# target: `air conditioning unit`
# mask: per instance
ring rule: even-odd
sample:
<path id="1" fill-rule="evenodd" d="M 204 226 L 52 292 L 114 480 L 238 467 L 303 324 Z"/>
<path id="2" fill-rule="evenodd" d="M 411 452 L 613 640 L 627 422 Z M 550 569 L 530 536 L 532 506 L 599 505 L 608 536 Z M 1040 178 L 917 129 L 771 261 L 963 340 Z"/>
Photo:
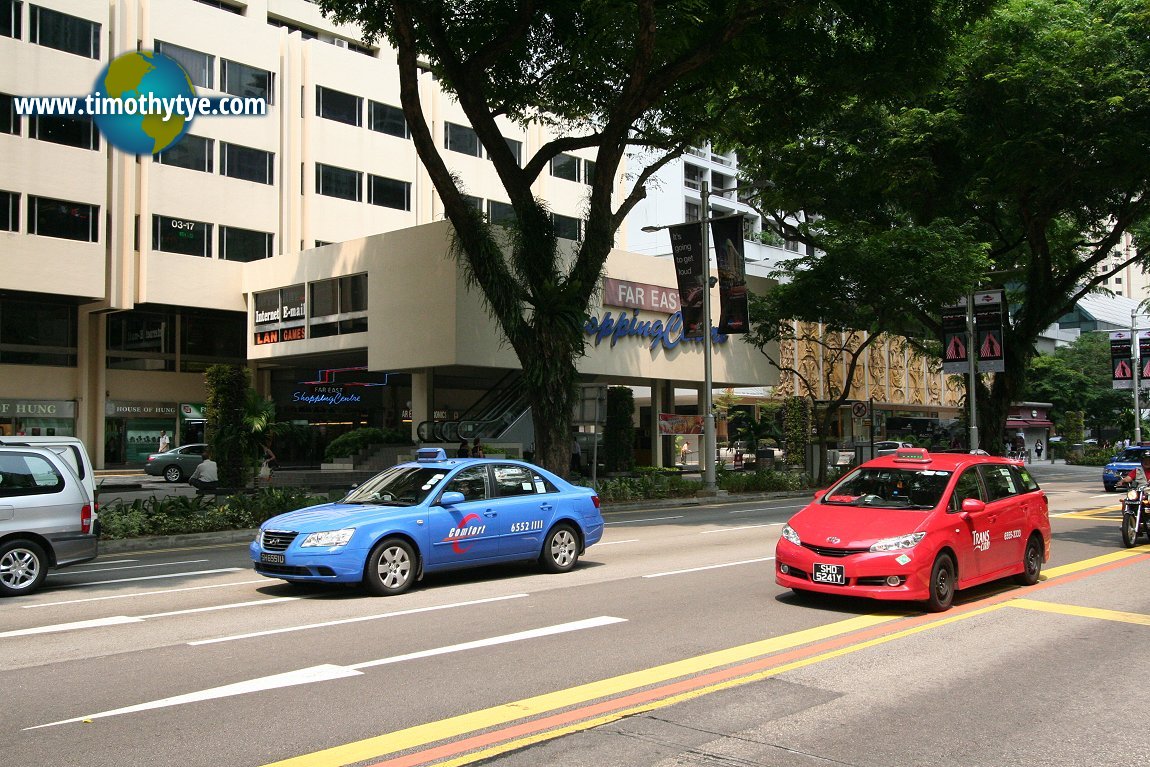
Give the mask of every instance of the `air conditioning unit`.
<path id="1" fill-rule="evenodd" d="M 340 38 L 335 38 L 333 41 L 334 45 L 346 49 L 349 47 L 348 41 Z"/>

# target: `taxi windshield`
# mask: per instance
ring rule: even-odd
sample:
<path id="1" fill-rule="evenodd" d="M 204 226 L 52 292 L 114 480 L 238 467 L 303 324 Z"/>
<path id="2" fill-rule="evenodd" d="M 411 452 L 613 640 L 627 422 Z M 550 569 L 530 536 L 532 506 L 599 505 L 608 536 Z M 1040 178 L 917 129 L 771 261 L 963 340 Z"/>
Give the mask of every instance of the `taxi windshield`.
<path id="1" fill-rule="evenodd" d="M 920 468 L 891 468 L 861 467 L 850 474 L 823 495 L 820 502 L 830 505 L 926 510 L 938 507 L 952 472 Z"/>
<path id="2" fill-rule="evenodd" d="M 393 467 L 373 477 L 352 491 L 343 499 L 342 503 L 352 503 L 403 506 L 412 506 L 421 503 L 432 492 L 447 473 L 447 469 L 425 466 L 408 466 Z"/>
<path id="3" fill-rule="evenodd" d="M 1144 449 L 1138 448 L 1140 449 L 1128 449 L 1116 457 L 1116 462 L 1129 463 L 1140 463 L 1143 456 L 1148 452 Z"/>

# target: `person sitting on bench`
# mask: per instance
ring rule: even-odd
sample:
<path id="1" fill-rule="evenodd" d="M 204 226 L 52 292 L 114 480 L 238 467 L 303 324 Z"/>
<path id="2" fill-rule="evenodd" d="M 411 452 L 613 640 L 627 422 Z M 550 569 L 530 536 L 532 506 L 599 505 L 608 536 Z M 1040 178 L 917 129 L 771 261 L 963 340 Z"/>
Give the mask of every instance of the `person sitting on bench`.
<path id="1" fill-rule="evenodd" d="M 205 450 L 203 460 L 196 468 L 187 482 L 197 489 L 197 494 L 216 494 L 218 490 L 218 468 L 216 463 L 212 458 L 210 450 Z"/>

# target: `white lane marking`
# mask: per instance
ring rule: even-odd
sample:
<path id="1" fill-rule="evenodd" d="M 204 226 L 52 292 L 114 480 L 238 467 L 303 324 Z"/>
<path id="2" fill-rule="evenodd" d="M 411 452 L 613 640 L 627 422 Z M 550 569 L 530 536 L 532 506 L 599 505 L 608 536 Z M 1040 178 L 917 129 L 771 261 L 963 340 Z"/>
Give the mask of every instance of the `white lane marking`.
<path id="1" fill-rule="evenodd" d="M 178 588 L 123 594 L 59 601 L 40 604 L 20 605 L 24 609 L 36 609 L 69 605 L 82 603 L 160 595 L 164 595 L 190 591 L 232 587 L 236 586 L 269 583 L 266 578 L 229 583 Z"/>
<path id="2" fill-rule="evenodd" d="M 391 612 L 380 614 L 282 628 L 196 641 L 188 642 L 190 646 L 197 646 L 252 638 L 277 634 L 293 632 L 403 616 L 421 613 L 527 597 L 529 594 L 522 593 L 510 595 L 488 598 Z"/>
<path id="3" fill-rule="evenodd" d="M 84 563 L 80 563 L 71 567 L 78 568 L 84 568 L 97 565 L 120 564 L 140 561 L 136 559 L 124 559 L 122 560 L 102 560 Z"/>
<path id="4" fill-rule="evenodd" d="M 203 701 L 286 687 L 345 678 L 362 675 L 359 669 L 396 663 L 414 659 L 526 640 L 623 622 L 627 619 L 608 616 L 593 618 L 499 636 L 346 666 L 325 664 L 171 697 L 159 700 L 24 728 L 32 730 Z"/>
<path id="5" fill-rule="evenodd" d="M 713 565 L 680 570 L 663 572 L 654 574 L 644 575 L 643 578 L 655 578 L 673 575 L 683 574 L 707 570 L 760 562 L 773 561 L 776 557 L 767 557 Z"/>
<path id="6" fill-rule="evenodd" d="M 180 561 L 135 565 L 124 567 L 116 567 L 96 569 L 89 569 L 82 571 L 85 575 L 92 573 L 136 569 L 151 568 L 176 565 L 193 564 L 207 562 L 210 560 L 204 559 Z"/>
<path id="7" fill-rule="evenodd" d="M 613 541 L 609 541 L 605 542 L 601 541 L 599 543 L 595 544 L 597 547 L 602 546 L 630 543 L 639 541 L 639 539 L 627 539 L 625 540 Z"/>
<path id="8" fill-rule="evenodd" d="M 60 624 L 0 632 L 0 638 L 5 638 L 59 632 L 83 629 L 143 622 L 143 618 L 134 618 L 127 616 L 110 616 L 110 617 Z"/>
<path id="9" fill-rule="evenodd" d="M 604 525 L 612 525 L 631 524 L 644 522 L 679 519 L 684 518 L 685 515 L 676 516 L 653 518 L 649 518 L 630 520 L 626 520 L 614 522 L 605 522 Z"/>
<path id="10" fill-rule="evenodd" d="M 188 571 L 176 573 L 128 578 L 83 583 L 65 584 L 58 587 L 61 589 L 68 589 L 112 584 L 179 577 L 234 572 L 239 572 L 243 570 L 242 568 L 229 568 L 195 571 Z"/>
<path id="11" fill-rule="evenodd" d="M 778 526 L 782 526 L 787 523 L 780 522 L 778 523 L 768 523 L 742 526 L 705 531 L 701 531 L 700 534 L 709 534 L 720 533 L 744 530 L 758 528 Z"/>
<path id="12" fill-rule="evenodd" d="M 808 500 L 800 500 L 796 499 L 796 502 L 778 506 L 764 507 L 749 509 L 732 510 L 727 513 L 732 514 L 742 514 L 759 512 L 776 511 L 791 508 L 801 507 L 807 504 Z"/>
<path id="13" fill-rule="evenodd" d="M 519 641 L 625 622 L 627 619 L 608 616 L 601 616 L 594 618 L 525 631 L 422 651 L 350 665 L 351 669 L 362 669 L 440 655 Z"/>
<path id="14" fill-rule="evenodd" d="M 1101 498 L 1120 498 L 1122 497 L 1120 493 L 1104 493 L 1106 494 L 1088 496 L 1092 499 Z"/>
<path id="15" fill-rule="evenodd" d="M 245 602 L 186 609 L 139 616 L 111 616 L 104 618 L 43 626 L 0 633 L 0 638 L 48 633 L 54 633 L 132 623 L 141 623 L 150 619 L 253 606 L 258 606 L 298 600 L 302 597 L 279 597 Z"/>

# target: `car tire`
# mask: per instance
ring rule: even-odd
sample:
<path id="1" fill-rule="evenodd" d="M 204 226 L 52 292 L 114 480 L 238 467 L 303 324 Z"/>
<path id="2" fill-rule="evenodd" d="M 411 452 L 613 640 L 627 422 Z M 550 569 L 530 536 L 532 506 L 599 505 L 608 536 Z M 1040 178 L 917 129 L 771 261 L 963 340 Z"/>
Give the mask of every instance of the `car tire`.
<path id="1" fill-rule="evenodd" d="M 1138 535 L 1138 531 L 1135 525 L 1135 516 L 1131 514 L 1123 514 L 1121 525 L 1121 536 L 1124 547 L 1130 548 L 1135 547 Z"/>
<path id="2" fill-rule="evenodd" d="M 929 612 L 943 612 L 948 610 L 953 603 L 956 581 L 956 572 L 953 558 L 948 554 L 943 553 L 937 557 L 931 571 L 930 581 L 928 585 L 929 595 L 927 602 L 927 608 Z"/>
<path id="3" fill-rule="evenodd" d="M 1041 572 L 1043 561 L 1043 547 L 1040 535 L 1032 534 L 1027 542 L 1022 561 L 1023 571 L 1015 576 L 1015 582 L 1022 586 L 1033 586 L 1038 582 Z"/>
<path id="4" fill-rule="evenodd" d="M 417 559 L 413 548 L 407 541 L 394 537 L 382 540 L 373 547 L 366 561 L 363 582 L 367 591 L 376 596 L 394 596 L 407 591 L 415 581 L 417 570 Z"/>
<path id="5" fill-rule="evenodd" d="M 545 571 L 551 573 L 563 573 L 572 570 L 578 561 L 580 550 L 580 546 L 578 534 L 572 526 L 566 523 L 561 523 L 554 526 L 547 534 L 539 559 L 540 564 Z"/>
<path id="6" fill-rule="evenodd" d="M 38 588 L 46 577 L 48 566 L 48 559 L 42 547 L 34 542 L 23 539 L 14 539 L 0 545 L 0 596 L 17 596 L 30 593 Z"/>
<path id="7" fill-rule="evenodd" d="M 166 467 L 163 471 L 163 477 L 167 482 L 172 483 L 183 481 L 184 477 L 182 469 L 177 465 L 174 464 Z"/>

